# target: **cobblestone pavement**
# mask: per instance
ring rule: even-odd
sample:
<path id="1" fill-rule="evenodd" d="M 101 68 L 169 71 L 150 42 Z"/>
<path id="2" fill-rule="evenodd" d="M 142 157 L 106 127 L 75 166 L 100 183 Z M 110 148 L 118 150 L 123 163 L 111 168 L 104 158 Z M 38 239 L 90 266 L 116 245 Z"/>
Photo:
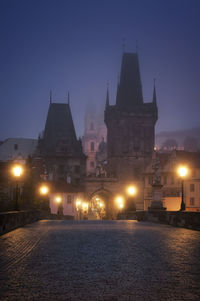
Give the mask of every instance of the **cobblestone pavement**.
<path id="1" fill-rule="evenodd" d="M 136 300 L 196 300 L 200 301 L 200 232 L 151 223 L 131 221 L 84 221 L 80 222 L 66 221 L 40 221 L 13 231 L 0 237 L 0 300 L 85 300 L 93 301 Z"/>

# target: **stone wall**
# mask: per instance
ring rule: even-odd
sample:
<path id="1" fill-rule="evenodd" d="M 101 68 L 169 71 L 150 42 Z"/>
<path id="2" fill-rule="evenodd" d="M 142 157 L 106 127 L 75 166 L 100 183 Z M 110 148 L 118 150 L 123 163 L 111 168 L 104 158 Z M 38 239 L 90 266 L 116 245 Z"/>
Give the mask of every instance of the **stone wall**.
<path id="1" fill-rule="evenodd" d="M 200 230 L 200 212 L 192 212 L 172 211 L 154 211 L 150 212 L 146 211 L 138 211 L 137 214 L 137 220 L 140 221 L 148 221 L 166 224 L 172 225 L 172 226 L 188 228 L 189 229 Z"/>
<path id="2" fill-rule="evenodd" d="M 40 219 L 40 215 L 39 211 L 29 210 L 31 211 L 17 211 L 0 213 L 0 235 L 1 235 L 19 227 L 21 227 L 25 225 L 36 221 Z"/>

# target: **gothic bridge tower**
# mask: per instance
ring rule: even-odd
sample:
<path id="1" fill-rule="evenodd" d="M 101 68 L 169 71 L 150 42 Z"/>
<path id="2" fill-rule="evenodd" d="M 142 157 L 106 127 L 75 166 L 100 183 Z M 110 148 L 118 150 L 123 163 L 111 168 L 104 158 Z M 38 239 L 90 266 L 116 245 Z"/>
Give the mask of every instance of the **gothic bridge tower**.
<path id="1" fill-rule="evenodd" d="M 156 98 L 155 83 L 154 85 L 153 98 L 152 102 L 144 103 L 143 99 L 138 57 L 137 53 L 124 53 L 122 60 L 120 79 L 118 86 L 116 100 L 116 105 L 109 105 L 109 96 L 107 92 L 107 95 L 105 113 L 105 121 L 107 128 L 107 140 L 108 162 L 108 173 L 121 179 L 126 180 L 139 180 L 141 179 L 144 168 L 150 161 L 154 147 L 155 137 L 155 126 L 158 116 L 158 112 Z"/>
<path id="2" fill-rule="evenodd" d="M 79 185 L 85 175 L 85 165 L 86 157 L 83 153 L 81 140 L 77 139 L 74 126 L 70 107 L 69 98 L 68 99 L 68 103 L 53 103 L 50 96 L 50 102 L 43 137 L 39 141 L 38 147 L 40 156 L 44 159 L 47 170 L 49 180 L 57 182 L 66 182 L 64 183 Z"/>

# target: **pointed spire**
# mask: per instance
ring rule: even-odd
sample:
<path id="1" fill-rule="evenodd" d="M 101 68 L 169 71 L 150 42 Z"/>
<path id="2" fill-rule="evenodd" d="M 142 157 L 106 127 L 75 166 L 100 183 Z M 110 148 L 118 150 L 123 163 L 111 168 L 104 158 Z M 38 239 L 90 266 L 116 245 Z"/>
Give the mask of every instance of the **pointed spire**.
<path id="1" fill-rule="evenodd" d="M 70 99 L 69 90 L 68 92 L 67 101 L 68 105 L 70 105 Z"/>
<path id="2" fill-rule="evenodd" d="M 106 102 L 106 107 L 110 106 L 109 105 L 109 84 L 107 81 L 107 89 Z"/>
<path id="3" fill-rule="evenodd" d="M 124 53 L 122 59 L 121 72 L 120 77 L 120 81 L 117 95 L 116 102 L 117 107 L 121 109 L 130 111 L 131 110 L 135 110 L 135 108 L 143 104 L 142 87 L 140 75 L 139 64 L 138 56 L 137 53 Z"/>
<path id="4" fill-rule="evenodd" d="M 52 102 L 52 90 L 50 90 L 50 105 Z"/>
<path id="5" fill-rule="evenodd" d="M 157 104 L 156 94 L 156 90 L 155 83 L 156 79 L 154 77 L 154 83 L 153 96 L 153 104 L 157 105 L 155 104 Z"/>

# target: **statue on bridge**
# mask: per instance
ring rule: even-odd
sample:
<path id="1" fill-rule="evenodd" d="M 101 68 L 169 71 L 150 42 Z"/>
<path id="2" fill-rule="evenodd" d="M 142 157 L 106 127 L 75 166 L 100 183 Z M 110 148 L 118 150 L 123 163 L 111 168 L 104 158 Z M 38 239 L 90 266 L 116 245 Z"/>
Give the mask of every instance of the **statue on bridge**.
<path id="1" fill-rule="evenodd" d="M 153 181 L 152 188 L 152 201 L 151 205 L 148 209 L 149 211 L 166 210 L 163 206 L 162 187 L 164 186 L 161 184 L 161 180 L 160 169 L 161 169 L 160 165 L 160 161 L 157 153 L 155 151 L 153 154 L 153 165 L 152 167 L 154 171 Z"/>

